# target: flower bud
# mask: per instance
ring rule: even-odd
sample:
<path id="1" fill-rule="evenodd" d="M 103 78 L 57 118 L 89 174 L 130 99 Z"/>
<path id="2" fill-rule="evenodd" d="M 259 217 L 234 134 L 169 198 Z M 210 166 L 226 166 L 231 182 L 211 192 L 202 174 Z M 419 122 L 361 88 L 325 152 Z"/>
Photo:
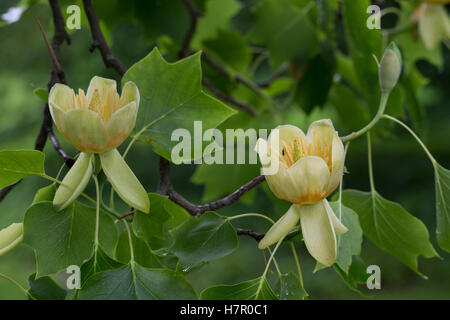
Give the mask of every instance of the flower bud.
<path id="1" fill-rule="evenodd" d="M 379 65 L 379 76 L 380 86 L 383 93 L 387 93 L 391 91 L 395 86 L 399 78 L 401 72 L 401 68 L 402 60 L 400 52 L 397 46 L 392 42 L 386 49 Z"/>
<path id="2" fill-rule="evenodd" d="M 14 223 L 9 226 L 1 230 L 0 231 L 0 256 L 1 256 L 12 250 L 16 247 L 22 242 L 23 236 L 23 223 Z"/>

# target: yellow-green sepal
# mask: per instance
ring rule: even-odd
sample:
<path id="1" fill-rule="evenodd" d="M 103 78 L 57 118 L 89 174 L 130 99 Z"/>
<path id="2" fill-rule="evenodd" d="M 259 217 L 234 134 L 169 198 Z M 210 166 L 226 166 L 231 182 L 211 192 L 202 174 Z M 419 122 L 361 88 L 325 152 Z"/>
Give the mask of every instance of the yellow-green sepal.
<path id="1" fill-rule="evenodd" d="M 100 157 L 102 168 L 109 181 L 122 200 L 132 207 L 146 213 L 149 213 L 150 205 L 150 201 L 146 191 L 122 157 L 116 148 L 105 153 L 99 155 Z"/>
<path id="2" fill-rule="evenodd" d="M 16 247 L 22 242 L 23 236 L 23 223 L 14 223 L 9 226 L 1 230 L 0 231 L 0 256 L 1 256 L 12 250 Z"/>
<path id="3" fill-rule="evenodd" d="M 54 197 L 53 202 L 54 207 L 59 211 L 63 210 L 71 204 L 84 190 L 88 183 L 91 176 L 93 172 L 93 154 L 81 153 L 72 167 L 68 172 L 64 178 L 61 184 L 57 190 Z"/>

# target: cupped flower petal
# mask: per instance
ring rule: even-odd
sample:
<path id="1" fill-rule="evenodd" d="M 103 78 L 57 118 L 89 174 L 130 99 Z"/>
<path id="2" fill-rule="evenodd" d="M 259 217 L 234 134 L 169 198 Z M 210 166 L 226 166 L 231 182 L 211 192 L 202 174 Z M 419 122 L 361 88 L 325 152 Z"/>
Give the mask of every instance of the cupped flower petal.
<path id="1" fill-rule="evenodd" d="M 102 154 L 100 154 L 100 159 L 103 170 L 109 181 L 122 200 L 134 208 L 148 214 L 150 207 L 150 202 L 147 193 L 139 181 L 123 159 L 117 149 L 112 149 L 112 150 Z"/>
<path id="2" fill-rule="evenodd" d="M 306 247 L 312 256 L 321 263 L 327 266 L 331 266 L 335 261 L 337 254 L 337 249 L 335 229 L 334 230 L 332 214 L 334 215 L 331 208 L 327 204 L 327 199 L 322 199 L 324 200 L 311 205 L 303 205 L 299 206 L 301 226 L 303 236 Z"/>
<path id="3" fill-rule="evenodd" d="M 121 108 L 114 113 L 106 124 L 105 128 L 107 135 L 108 139 L 106 143 L 105 150 L 110 150 L 115 148 L 123 143 L 131 132 L 135 125 L 137 113 L 137 106 L 135 101 L 132 101 L 125 106 Z"/>
<path id="4" fill-rule="evenodd" d="M 16 247 L 22 242 L 23 238 L 23 223 L 14 223 L 3 229 L 0 232 L 0 256 L 5 254 L 12 250 Z"/>
<path id="5" fill-rule="evenodd" d="M 332 144 L 331 165 L 331 172 L 330 179 L 327 190 L 327 196 L 331 194 L 338 186 L 342 177 L 343 173 L 345 158 L 345 150 L 342 141 L 339 137 L 337 133 L 335 133 Z"/>
<path id="6" fill-rule="evenodd" d="M 61 184 L 57 190 L 54 197 L 53 204 L 55 208 L 59 211 L 63 210 L 67 207 L 83 192 L 86 187 L 93 172 L 93 163 L 92 159 L 93 155 L 86 153 L 81 153 L 74 164 L 68 172 L 64 178 Z"/>
<path id="7" fill-rule="evenodd" d="M 259 249 L 264 249 L 273 244 L 277 242 L 281 239 L 285 237 L 297 224 L 300 218 L 299 209 L 297 205 L 292 205 L 289 209 L 269 230 L 264 237 L 258 244 Z"/>
<path id="8" fill-rule="evenodd" d="M 62 121 L 58 122 L 57 125 L 58 129 L 65 138 L 81 152 L 98 153 L 104 152 L 117 146 L 108 146 L 109 139 L 111 139 L 105 125 L 99 115 L 94 111 L 87 109 L 74 109 L 64 113 L 61 117 Z M 59 110 L 54 113 L 59 115 Z"/>
<path id="9" fill-rule="evenodd" d="M 86 94 L 87 99 L 90 105 L 95 91 L 97 90 L 99 94 L 100 98 L 101 97 L 105 96 L 107 92 L 109 92 L 112 88 L 112 90 L 117 91 L 117 85 L 115 80 L 105 78 L 97 76 L 94 76 L 91 80 L 88 88 Z"/>
<path id="10" fill-rule="evenodd" d="M 330 173 L 328 167 L 322 158 L 314 156 L 308 156 L 300 159 L 293 165 L 286 170 L 281 164 L 278 171 L 276 174 L 266 176 L 267 182 L 272 192 L 278 197 L 296 204 L 309 203 L 313 203 L 322 199 L 325 195 L 330 177 Z"/>

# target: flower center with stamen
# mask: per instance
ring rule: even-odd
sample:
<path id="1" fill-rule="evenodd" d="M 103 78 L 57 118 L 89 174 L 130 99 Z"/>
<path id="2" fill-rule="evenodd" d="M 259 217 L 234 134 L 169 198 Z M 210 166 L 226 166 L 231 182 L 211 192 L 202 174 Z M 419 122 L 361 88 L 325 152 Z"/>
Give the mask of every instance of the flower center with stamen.
<path id="1" fill-rule="evenodd" d="M 95 89 L 89 101 L 86 96 L 84 90 L 80 89 L 78 91 L 78 95 L 72 90 L 73 95 L 72 100 L 72 105 L 67 109 L 79 109 L 86 108 L 91 110 L 99 114 L 102 119 L 105 123 L 111 118 L 112 114 L 121 108 L 125 105 L 124 100 L 125 102 L 124 96 L 120 97 L 115 88 L 111 87 L 107 90 L 103 90 L 103 94 L 101 96 L 98 89 Z"/>
<path id="2" fill-rule="evenodd" d="M 288 168 L 298 161 L 300 159 L 306 156 L 317 156 L 322 158 L 326 163 L 331 173 L 332 169 L 331 148 L 332 148 L 331 143 L 327 143 L 327 142 L 318 138 L 315 129 L 313 132 L 313 142 L 311 143 L 298 136 L 294 140 L 290 141 L 286 141 L 282 140 L 280 142 L 282 146 L 281 154 L 279 154 L 279 158 L 282 163 Z"/>

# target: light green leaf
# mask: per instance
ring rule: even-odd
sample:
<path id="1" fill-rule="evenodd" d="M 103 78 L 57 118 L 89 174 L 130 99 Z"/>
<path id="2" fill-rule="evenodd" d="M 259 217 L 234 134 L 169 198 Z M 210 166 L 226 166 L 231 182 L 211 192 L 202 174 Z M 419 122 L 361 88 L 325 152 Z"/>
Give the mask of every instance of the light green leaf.
<path id="1" fill-rule="evenodd" d="M 273 67 L 276 68 L 283 62 L 295 58 L 306 59 L 312 56 L 315 52 L 318 46 L 318 41 L 316 31 L 301 9 L 296 6 L 289 0 L 263 0 L 255 7 L 253 12 L 256 20 L 254 28 L 250 33 L 250 39 L 259 44 L 263 44 L 267 45 L 270 52 L 270 59 Z"/>
<path id="2" fill-rule="evenodd" d="M 40 300 L 64 300 L 67 294 L 67 292 L 56 283 L 52 278 L 48 277 L 42 277 L 35 280 L 36 274 L 29 275 L 28 281 L 30 288 L 28 291 L 35 299 Z"/>
<path id="3" fill-rule="evenodd" d="M 7 150 L 3 151 L 0 151 L 0 188 L 14 183 L 27 176 L 40 175 L 44 174 L 44 155 L 42 152 L 33 150 Z"/>
<path id="4" fill-rule="evenodd" d="M 193 138 L 194 132 L 194 121 L 202 121 L 202 130 L 214 128 L 236 112 L 216 99 L 204 93 L 201 84 L 201 71 L 200 52 L 175 63 L 167 63 L 156 48 L 143 59 L 132 66 L 123 77 L 122 82 L 133 81 L 139 88 L 141 99 L 136 126 L 136 131 L 145 130 L 139 139 L 149 142 L 156 153 L 171 161 L 171 149 L 180 142 L 171 140 L 172 132 L 177 129 L 183 128 L 188 130 Z M 187 161 L 201 157 L 204 146 L 194 144 L 194 152 L 189 155 L 184 154 L 182 159 Z"/>
<path id="5" fill-rule="evenodd" d="M 33 205 L 29 208 L 25 214 L 24 223 L 24 242 L 33 248 L 35 251 L 37 262 L 37 278 L 58 272 L 70 265 L 77 265 L 81 266 L 83 262 L 91 256 L 93 252 L 94 235 L 95 227 L 95 208 L 90 207 L 77 202 L 60 212 L 56 211 L 51 202 L 44 201 Z M 117 241 L 117 231 L 115 223 L 105 212 L 101 211 L 100 216 L 99 238 L 100 244 L 105 251 L 112 256 L 115 245 Z"/>
<path id="6" fill-rule="evenodd" d="M 266 280 L 264 278 L 262 287 L 258 294 L 257 293 L 258 288 L 262 278 L 256 278 L 256 279 L 243 282 L 233 285 L 219 285 L 208 288 L 202 291 L 200 295 L 200 300 L 278 300 L 275 294 Z"/>
<path id="7" fill-rule="evenodd" d="M 436 203 L 437 225 L 437 229 L 436 231 L 438 243 L 441 248 L 450 253 L 450 171 L 436 163 L 435 164 L 435 181 Z"/>
<path id="8" fill-rule="evenodd" d="M 131 264 L 115 270 L 111 270 L 99 273 L 91 277 L 82 288 L 78 296 L 80 300 L 193 300 L 197 299 L 197 295 L 188 281 L 181 275 L 166 269 L 151 269 L 145 268 L 137 264 Z"/>
<path id="9" fill-rule="evenodd" d="M 365 235 L 375 244 L 380 248 L 387 251 L 394 256 L 411 269 L 421 275 L 418 269 L 417 257 L 421 255 L 427 258 L 439 257 L 429 240 L 429 235 L 426 226 L 418 219 L 406 211 L 401 205 L 383 198 L 376 191 L 370 192 L 365 192 L 354 190 L 344 190 L 342 196 L 342 201 L 344 205 L 352 209 L 359 215 L 361 226 Z"/>
<path id="10" fill-rule="evenodd" d="M 175 241 L 174 246 L 169 250 L 180 259 L 180 263 L 183 268 L 190 268 L 201 262 L 216 259 L 227 255 L 234 251 L 238 246 L 238 241 L 235 229 L 227 219 L 213 212 L 208 212 L 199 218 L 190 220 L 179 227 L 173 234 Z"/>
<path id="11" fill-rule="evenodd" d="M 57 184 L 51 184 L 51 185 L 41 188 L 37 191 L 33 200 L 32 204 L 33 204 L 44 201 L 53 201 L 54 196 L 57 188 L 56 185 Z"/>
<path id="12" fill-rule="evenodd" d="M 304 289 L 300 284 L 298 277 L 294 273 L 289 272 L 280 276 L 276 284 L 274 289 L 279 300 L 300 300 L 308 296 L 307 292 Z"/>

